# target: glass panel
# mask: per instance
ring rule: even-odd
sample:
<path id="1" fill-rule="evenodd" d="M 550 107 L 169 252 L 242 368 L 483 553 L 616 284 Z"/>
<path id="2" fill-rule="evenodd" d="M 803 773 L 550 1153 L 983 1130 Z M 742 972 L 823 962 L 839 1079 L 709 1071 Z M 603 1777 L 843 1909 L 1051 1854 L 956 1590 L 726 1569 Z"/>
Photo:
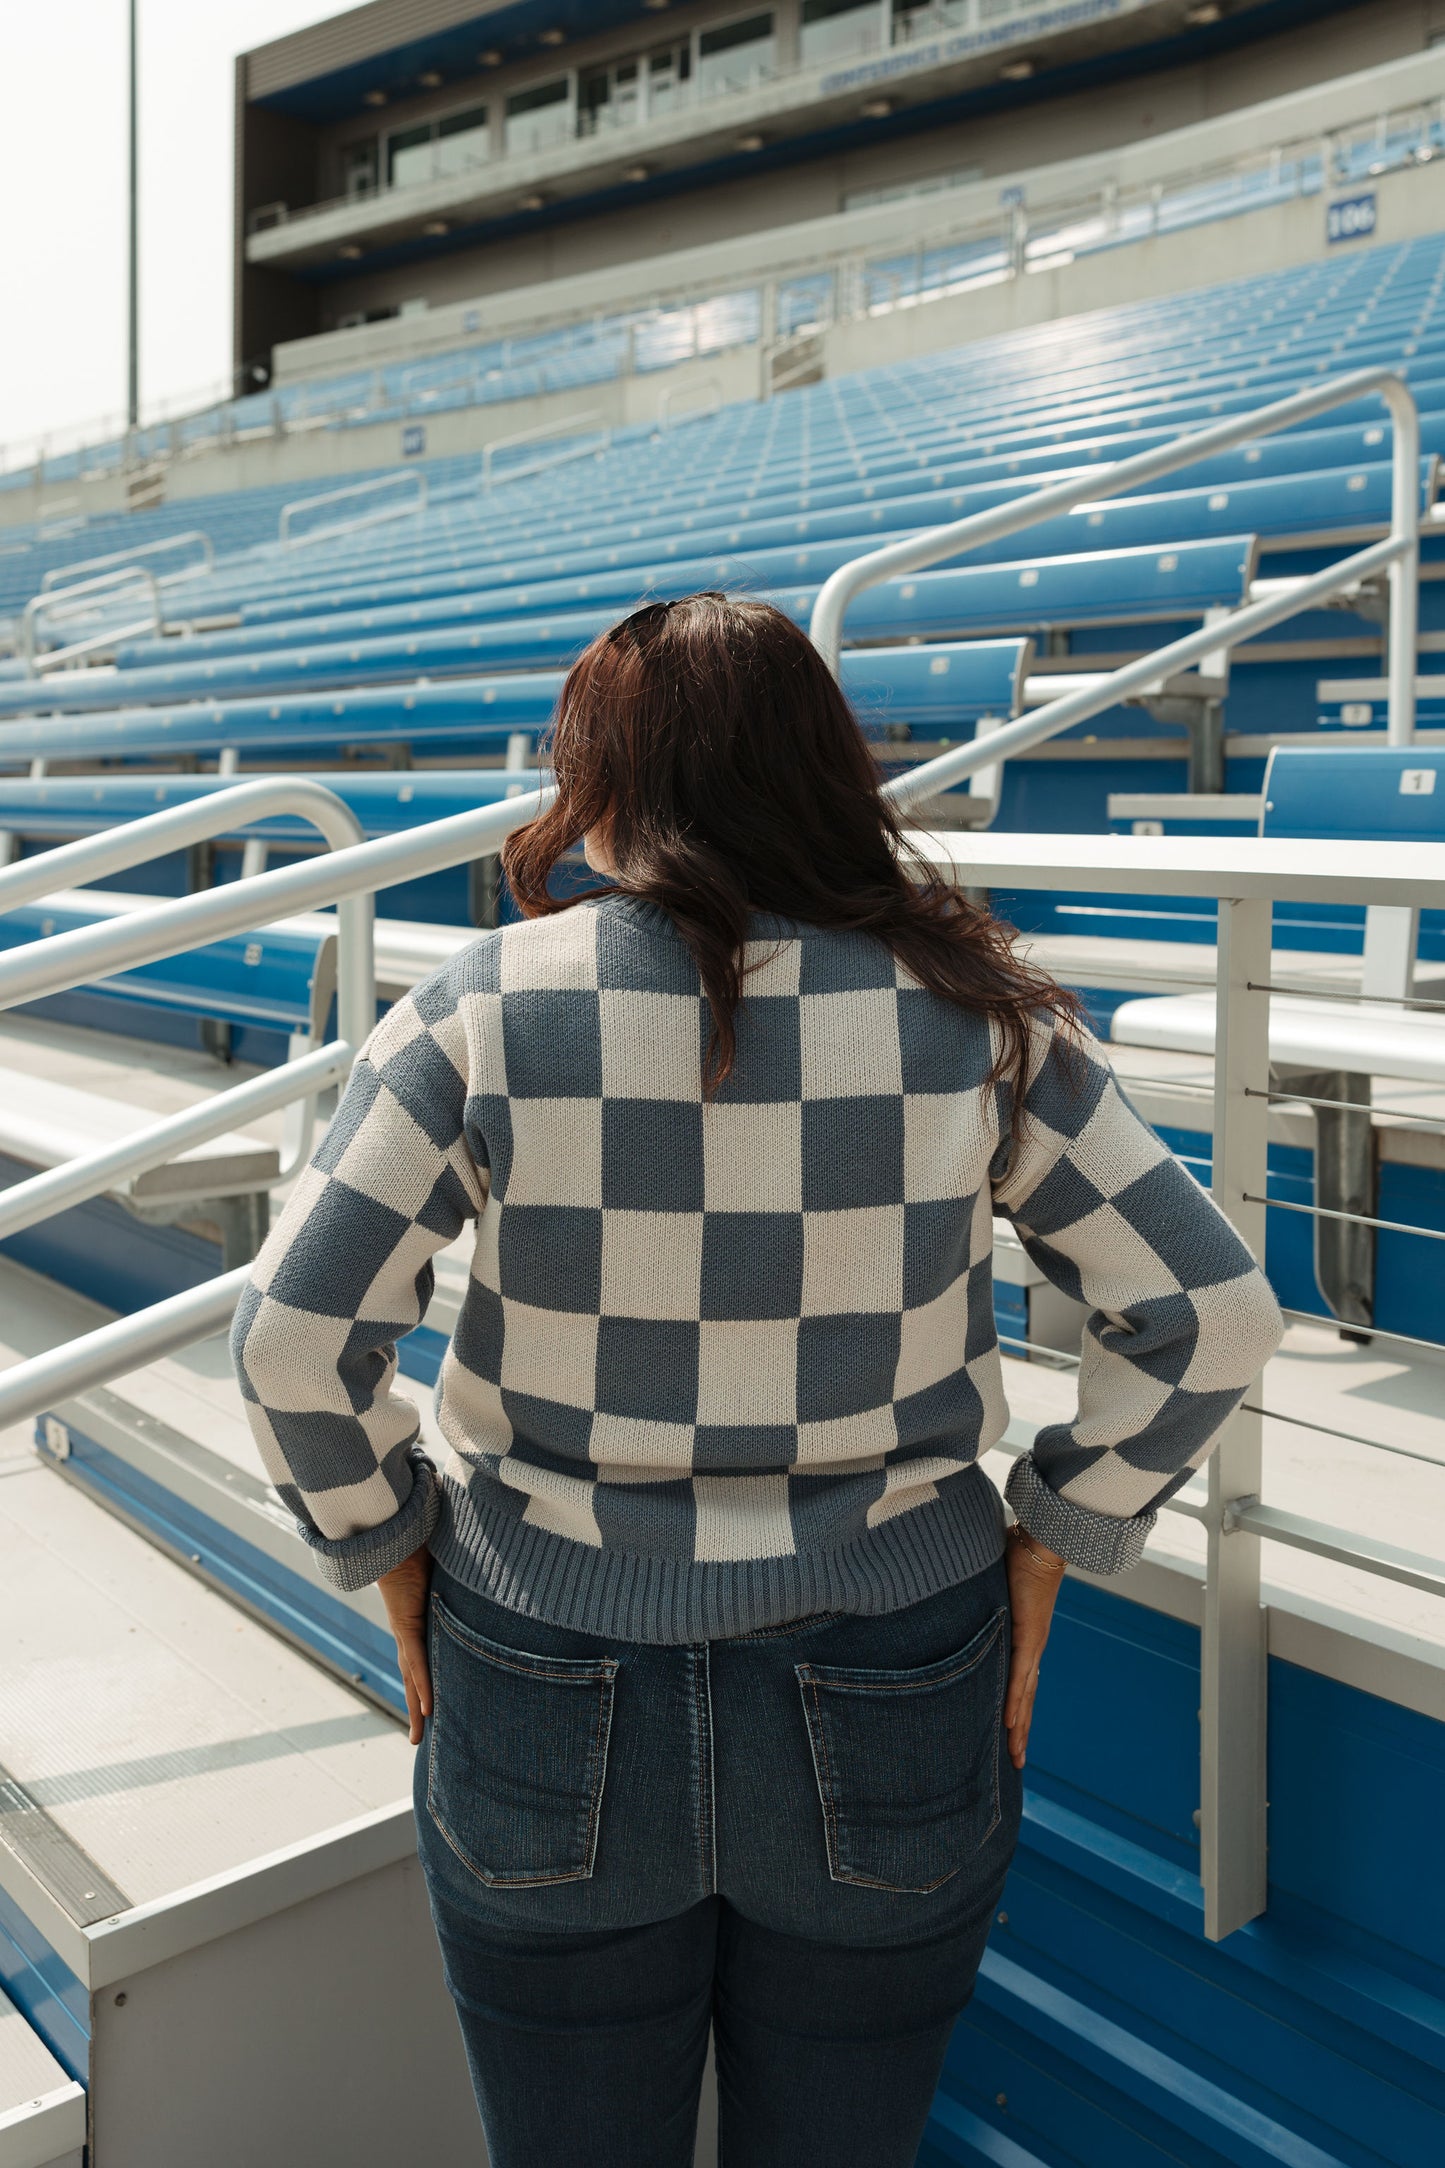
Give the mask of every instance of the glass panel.
<path id="1" fill-rule="evenodd" d="M 969 20 L 972 0 L 893 0 L 893 18 L 892 35 L 894 43 L 908 43 L 964 27 Z"/>
<path id="2" fill-rule="evenodd" d="M 776 63 L 772 13 L 768 12 L 745 18 L 701 33 L 698 39 L 698 93 L 701 98 L 744 89 L 772 74 Z"/>
<path id="3" fill-rule="evenodd" d="M 491 154 L 488 130 L 483 126 L 451 133 L 440 139 L 436 147 L 434 170 L 439 177 L 455 175 L 484 164 Z"/>
<path id="4" fill-rule="evenodd" d="M 799 55 L 804 65 L 813 65 L 832 60 L 854 57 L 879 50 L 884 42 L 886 0 L 803 0 Z"/>
<path id="5" fill-rule="evenodd" d="M 507 100 L 505 127 L 505 147 L 508 153 L 540 151 L 564 141 L 574 133 L 574 113 L 570 78 L 564 76 L 511 93 Z"/>
<path id="6" fill-rule="evenodd" d="M 432 176 L 433 145 L 431 124 L 425 124 L 391 134 L 387 143 L 387 180 L 390 187 L 405 187 L 429 180 Z"/>
<path id="7" fill-rule="evenodd" d="M 486 106 L 480 106 L 446 116 L 438 122 L 435 169 L 439 176 L 455 175 L 485 163 L 490 155 L 490 145 Z"/>
<path id="8" fill-rule="evenodd" d="M 661 115 L 676 110 L 687 95 L 685 88 L 691 73 L 691 49 L 689 43 L 679 47 L 656 51 L 649 56 L 647 94 L 649 115 Z"/>
<path id="9" fill-rule="evenodd" d="M 639 71 L 637 62 L 620 63 L 614 68 L 599 68 L 583 74 L 579 81 L 577 123 L 578 135 L 588 135 L 633 123 L 639 116 Z"/>
<path id="10" fill-rule="evenodd" d="M 376 138 L 345 146 L 341 154 L 341 166 L 343 191 L 347 198 L 353 200 L 373 194 L 377 187 L 378 147 Z"/>

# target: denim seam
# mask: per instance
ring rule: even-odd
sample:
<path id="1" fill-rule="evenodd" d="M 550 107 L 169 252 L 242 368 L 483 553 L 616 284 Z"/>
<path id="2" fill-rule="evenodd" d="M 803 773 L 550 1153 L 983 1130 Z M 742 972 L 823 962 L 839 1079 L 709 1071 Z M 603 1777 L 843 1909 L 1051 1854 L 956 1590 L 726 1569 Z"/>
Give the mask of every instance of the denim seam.
<path id="1" fill-rule="evenodd" d="M 924 1692 L 953 1683 L 983 1663 L 1001 1633 L 1002 1613 L 998 1613 L 986 1634 L 984 1645 L 969 1661 L 931 1679 L 920 1688 L 915 1677 L 888 1678 L 879 1673 L 874 1678 L 842 1679 L 827 1676 L 832 1667 L 807 1664 L 796 1667 L 800 1674 L 806 1674 L 810 1683 L 816 1681 L 839 1693 L 866 1692 Z"/>
<path id="2" fill-rule="evenodd" d="M 433 1599 L 436 1621 L 463 1652 L 525 1677 L 554 1679 L 565 1683 L 580 1684 L 614 1680 L 619 1667 L 617 1658 L 603 1656 L 595 1659 L 536 1659 L 522 1664 L 501 1650 L 498 1644 L 485 1642 L 483 1637 L 472 1635 L 448 1617 L 439 1600 Z"/>
<path id="3" fill-rule="evenodd" d="M 1006 1659 L 1006 1637 L 1003 1630 L 1007 1614 L 1000 1613 L 998 1680 L 993 1717 L 993 1817 L 978 1846 L 979 1851 L 990 1840 L 1000 1823 L 1002 1814 L 1000 1764 L 1001 1760 L 1003 1707 L 1007 1689 L 1008 1665 Z"/>
<path id="4" fill-rule="evenodd" d="M 838 1881 L 846 1878 L 841 1874 L 837 1839 L 836 1812 L 832 1799 L 833 1781 L 815 1679 L 808 1667 L 798 1667 L 799 1682 L 805 1696 L 805 1716 L 814 1766 L 815 1782 L 825 1822 L 825 1842 L 831 1879 Z M 809 1719 L 806 1702 L 809 1692 L 813 1701 L 813 1716 Z"/>
<path id="5" fill-rule="evenodd" d="M 692 1685 L 693 1750 L 696 1763 L 696 1849 L 700 1889 L 704 1895 L 716 1893 L 716 1838 L 714 1822 L 715 1784 L 708 1644 L 694 1644 L 689 1650 Z"/>
<path id="6" fill-rule="evenodd" d="M 602 1801 L 606 1777 L 611 1725 L 615 1704 L 615 1685 L 616 1663 L 610 1661 L 605 1685 L 598 1694 L 597 1719 L 591 1758 L 595 1773 L 590 1788 L 588 1828 L 585 1850 L 585 1878 L 591 1879 L 594 1871 Z"/>

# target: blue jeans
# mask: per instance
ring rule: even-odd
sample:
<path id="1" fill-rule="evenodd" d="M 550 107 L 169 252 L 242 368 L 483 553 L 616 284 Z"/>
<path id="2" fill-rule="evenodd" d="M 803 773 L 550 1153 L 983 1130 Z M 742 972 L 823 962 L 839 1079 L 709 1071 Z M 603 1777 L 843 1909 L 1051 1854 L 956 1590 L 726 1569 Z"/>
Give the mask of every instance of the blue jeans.
<path id="1" fill-rule="evenodd" d="M 829 1614 L 696 1646 L 616 1645 L 516 1615 L 436 1573 L 429 1630 L 435 1710 L 417 1759 L 416 1816 L 433 1913 L 494 2168 L 690 2168 L 709 2026 L 716 2046 L 720 2168 L 910 2168 L 921 2140 L 951 2029 L 968 2000 L 1017 1837 L 1022 1791 L 1001 1731 L 1009 1642 L 1006 1578 L 1000 1565 L 923 1601 L 879 1618 Z"/>

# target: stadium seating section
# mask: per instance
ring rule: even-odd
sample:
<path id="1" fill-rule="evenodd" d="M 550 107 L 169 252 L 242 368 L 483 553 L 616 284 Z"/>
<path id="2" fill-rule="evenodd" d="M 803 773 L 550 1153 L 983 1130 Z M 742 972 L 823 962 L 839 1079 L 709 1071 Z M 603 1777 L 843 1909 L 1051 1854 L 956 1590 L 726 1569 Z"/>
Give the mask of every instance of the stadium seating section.
<path id="1" fill-rule="evenodd" d="M 220 787 L 225 772 L 286 769 L 325 776 L 372 835 L 427 821 L 529 780 L 565 668 L 592 636 L 638 600 L 711 586 L 760 592 L 805 624 L 823 579 L 861 552 L 1148 448 L 1367 362 L 1398 364 L 1419 401 L 1423 434 L 1422 725 L 1438 720 L 1445 684 L 1429 674 L 1445 635 L 1445 535 L 1431 521 L 1445 436 L 1445 245 L 1434 239 L 1020 333 L 676 423 L 533 449 L 529 472 L 485 478 L 476 455 L 425 464 L 427 495 L 384 484 L 298 516 L 289 542 L 277 530 L 295 485 L 188 502 L 13 547 L 0 561 L 0 609 L 18 617 L 45 580 L 60 592 L 96 560 L 140 549 L 158 579 L 165 628 L 137 630 L 135 593 L 99 593 L 79 612 L 40 615 L 38 675 L 18 651 L 0 660 L 0 831 L 17 857 Z M 842 678 L 882 764 L 891 772 L 1043 702 L 1053 688 L 1157 647 L 1278 578 L 1310 571 L 1389 525 L 1392 433 L 1378 402 L 1369 400 L 1215 457 L 1124 498 L 1104 497 L 937 568 L 878 585 L 849 610 Z M 930 821 L 1059 831 L 1154 826 L 1241 834 L 1260 825 L 1266 763 L 1276 748 L 1377 744 L 1385 724 L 1380 596 L 1365 590 L 1236 650 L 1228 671 L 1104 713 L 926 808 Z M 41 1005 L 53 1022 L 256 1062 L 283 1059 L 322 969 L 314 920 L 268 948 L 260 974 L 221 950 Z M 1100 1025 L 1162 993 L 1183 999 L 1214 938 L 1208 909 L 1105 896 L 996 899 L 1089 1000 Z M 410 983 L 507 902 L 493 869 L 418 879 L 379 898 L 381 995 Z M 104 903 L 95 889 L 7 919 L 10 942 L 155 894 L 233 877 L 243 864 L 314 848 L 302 823 L 279 819 L 120 877 Z M 1294 905 L 1277 912 L 1276 943 L 1303 969 L 1356 970 L 1362 931 L 1340 912 Z M 1299 1302 L 1319 1307 L 1313 1278 L 1282 1235 L 1279 1276 Z M 1191 729 L 1209 702 L 1223 710 L 1212 773 L 1205 773 Z M 1428 918 L 1419 938 L 1423 973 L 1445 964 L 1445 931 Z M 467 353 L 438 362 L 436 384 L 469 381 Z M 199 528 L 215 547 L 210 568 L 184 536 Z"/>

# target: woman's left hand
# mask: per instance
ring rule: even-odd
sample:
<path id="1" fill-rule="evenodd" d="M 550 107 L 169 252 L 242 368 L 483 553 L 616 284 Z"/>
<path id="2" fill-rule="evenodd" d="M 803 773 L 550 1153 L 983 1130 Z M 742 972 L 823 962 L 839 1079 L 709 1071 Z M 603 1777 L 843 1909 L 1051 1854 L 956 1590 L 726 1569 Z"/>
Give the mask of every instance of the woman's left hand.
<path id="1" fill-rule="evenodd" d="M 423 1721 L 433 1713 L 427 1649 L 427 1612 L 431 1565 L 430 1552 L 424 1547 L 379 1579 L 378 1583 L 397 1648 L 399 1666 L 406 1697 L 410 1743 L 417 1746 L 423 1738 Z"/>
<path id="2" fill-rule="evenodd" d="M 1013 1524 L 1004 1549 L 1010 1596 L 1012 1653 L 1004 1714 L 1010 1758 L 1017 1770 L 1024 1767 L 1042 1653 L 1047 1642 L 1055 1601 L 1064 1576 L 1066 1561 Z"/>

